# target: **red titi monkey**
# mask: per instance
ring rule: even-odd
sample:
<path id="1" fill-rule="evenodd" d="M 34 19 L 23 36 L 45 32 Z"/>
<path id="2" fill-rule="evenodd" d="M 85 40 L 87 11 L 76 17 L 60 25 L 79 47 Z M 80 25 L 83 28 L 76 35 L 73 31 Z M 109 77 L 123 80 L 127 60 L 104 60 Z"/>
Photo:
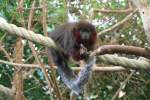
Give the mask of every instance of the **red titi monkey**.
<path id="1" fill-rule="evenodd" d="M 80 71 L 80 74 L 76 77 L 73 71 L 69 68 L 68 63 L 69 57 L 71 57 L 75 60 L 78 61 L 85 58 L 84 54 L 82 54 L 80 53 L 81 45 L 83 46 L 89 51 L 94 49 L 94 47 L 96 40 L 97 35 L 96 32 L 95 28 L 93 25 L 86 21 L 80 21 L 78 22 L 68 23 L 64 24 L 57 28 L 53 32 L 49 33 L 49 37 L 51 37 L 55 42 L 60 49 L 61 50 L 57 50 L 53 48 L 50 48 L 48 52 L 52 57 L 54 62 L 58 67 L 58 72 L 60 75 L 63 81 L 75 94 L 79 94 L 84 86 L 87 82 L 91 73 L 91 71 L 92 67 L 95 62 L 95 59 L 88 59 L 84 69 Z"/>

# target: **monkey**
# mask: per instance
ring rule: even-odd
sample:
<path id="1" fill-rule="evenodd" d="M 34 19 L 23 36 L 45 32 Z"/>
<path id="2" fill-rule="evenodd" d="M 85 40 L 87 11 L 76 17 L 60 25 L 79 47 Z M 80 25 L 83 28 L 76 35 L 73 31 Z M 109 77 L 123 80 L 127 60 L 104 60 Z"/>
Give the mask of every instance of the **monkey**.
<path id="1" fill-rule="evenodd" d="M 53 61 L 57 66 L 58 67 L 57 70 L 62 79 L 62 80 L 75 94 L 79 95 L 84 86 L 87 82 L 91 74 L 92 67 L 95 62 L 95 58 L 91 57 L 88 57 L 87 54 L 81 52 L 82 47 L 85 47 L 88 51 L 92 51 L 94 49 L 97 37 L 97 35 L 95 27 L 90 23 L 86 21 L 80 21 L 78 22 L 72 22 L 61 25 L 53 31 L 52 32 L 48 32 L 48 36 L 54 40 L 59 49 L 51 48 L 48 49 L 48 54 L 51 55 Z M 70 68 L 68 64 L 69 59 L 70 57 L 74 59 L 75 61 L 84 60 L 85 60 L 86 64 L 84 69 L 79 72 L 78 78 Z"/>
<path id="2" fill-rule="evenodd" d="M 95 45 L 97 35 L 95 29 L 95 27 L 91 24 L 88 22 L 84 21 L 80 21 L 77 23 L 78 22 L 68 23 L 64 24 L 60 26 L 55 30 L 54 31 L 49 33 L 49 37 L 51 37 L 56 43 L 57 44 L 61 47 L 59 48 L 63 48 L 64 53 L 67 58 L 70 56 L 72 56 L 74 60 L 79 61 L 81 58 L 80 52 L 80 48 L 81 44 L 85 46 L 88 50 L 92 50 L 94 47 L 94 43 Z"/>

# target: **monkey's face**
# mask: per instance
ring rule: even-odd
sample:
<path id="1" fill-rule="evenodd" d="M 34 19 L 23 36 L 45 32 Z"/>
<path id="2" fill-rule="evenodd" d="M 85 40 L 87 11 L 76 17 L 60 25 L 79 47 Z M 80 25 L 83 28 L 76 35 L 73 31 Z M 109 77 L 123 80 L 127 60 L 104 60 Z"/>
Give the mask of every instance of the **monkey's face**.
<path id="1" fill-rule="evenodd" d="M 83 46 L 85 46 L 88 50 L 92 50 L 92 49 L 94 46 L 96 39 L 97 36 L 96 31 L 94 26 L 88 22 L 86 22 L 82 21 L 84 22 L 79 22 L 78 27 L 79 34 L 80 38 L 80 43 L 78 44 L 83 44 Z"/>
<path id="2" fill-rule="evenodd" d="M 90 32 L 87 30 L 82 29 L 78 32 L 80 32 L 80 36 L 82 40 L 88 40 L 90 38 L 91 32 Z"/>
<path id="3" fill-rule="evenodd" d="M 80 36 L 81 40 L 89 40 L 90 38 L 93 34 L 93 33 L 97 33 L 95 31 L 95 27 L 91 24 L 89 22 L 81 21 L 81 23 L 80 21 L 78 25 L 78 29 Z"/>

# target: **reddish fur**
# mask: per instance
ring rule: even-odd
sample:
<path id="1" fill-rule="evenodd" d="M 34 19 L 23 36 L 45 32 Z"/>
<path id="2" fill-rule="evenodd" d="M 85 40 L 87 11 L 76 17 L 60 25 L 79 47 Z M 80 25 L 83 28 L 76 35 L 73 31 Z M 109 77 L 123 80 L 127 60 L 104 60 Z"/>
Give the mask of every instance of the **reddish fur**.
<path id="1" fill-rule="evenodd" d="M 77 61 L 79 61 L 81 58 L 80 53 L 80 49 L 75 49 L 77 50 L 73 50 L 72 55 L 73 59 Z"/>
<path id="2" fill-rule="evenodd" d="M 80 35 L 80 31 L 79 33 L 78 31 L 74 33 L 74 36 L 77 43 L 80 43 L 81 42 Z"/>
<path id="3" fill-rule="evenodd" d="M 86 42 L 86 46 L 93 46 L 96 42 L 97 35 L 96 32 L 91 33 L 90 38 L 87 40 L 81 40 L 80 35 L 79 31 L 78 33 L 77 31 L 75 34 L 74 32 L 75 39 L 78 44 L 80 44 L 81 41 L 85 41 Z M 72 53 L 72 56 L 74 60 L 79 61 L 81 58 L 80 53 L 80 49 L 74 49 Z"/>
<path id="4" fill-rule="evenodd" d="M 97 35 L 96 32 L 93 32 L 91 35 L 89 41 L 88 39 L 89 43 L 89 44 L 94 45 L 96 42 Z"/>

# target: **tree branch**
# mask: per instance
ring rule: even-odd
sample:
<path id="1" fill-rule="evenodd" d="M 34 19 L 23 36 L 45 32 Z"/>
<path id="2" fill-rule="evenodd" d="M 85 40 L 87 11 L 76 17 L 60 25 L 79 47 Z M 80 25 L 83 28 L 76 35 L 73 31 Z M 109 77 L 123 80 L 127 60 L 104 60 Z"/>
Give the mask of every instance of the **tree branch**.
<path id="1" fill-rule="evenodd" d="M 94 12 L 109 13 L 128 13 L 133 11 L 133 9 L 132 8 L 124 9 L 110 10 L 112 9 L 96 9 L 98 8 L 94 9 Z"/>
<path id="2" fill-rule="evenodd" d="M 122 20 L 117 23 L 109 28 L 102 31 L 98 33 L 98 37 L 99 36 L 107 32 L 109 32 L 116 28 L 117 27 L 121 25 L 131 18 L 133 15 L 137 10 L 138 9 L 135 10 L 127 16 Z"/>
<path id="3" fill-rule="evenodd" d="M 133 55 L 140 56 L 150 59 L 150 51 L 144 48 L 134 46 L 130 46 L 116 45 L 104 45 L 102 46 L 101 46 L 92 53 L 92 55 L 97 55 L 112 54 L 116 53 L 125 54 L 129 54 Z"/>

